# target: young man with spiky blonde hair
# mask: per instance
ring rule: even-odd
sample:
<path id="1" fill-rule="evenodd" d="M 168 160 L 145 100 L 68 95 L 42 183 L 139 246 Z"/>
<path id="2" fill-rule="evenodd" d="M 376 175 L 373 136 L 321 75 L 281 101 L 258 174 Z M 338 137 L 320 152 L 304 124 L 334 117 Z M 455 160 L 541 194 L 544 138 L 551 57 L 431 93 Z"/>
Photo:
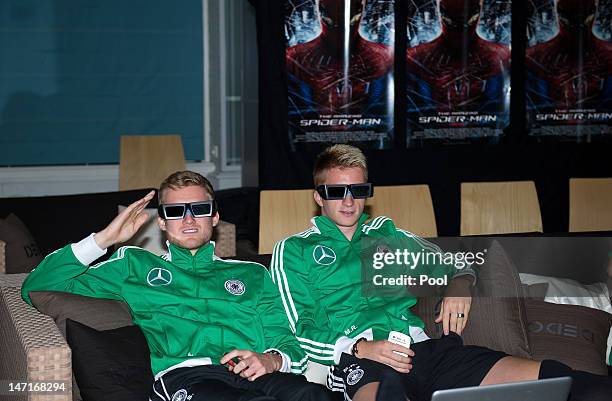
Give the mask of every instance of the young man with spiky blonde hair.
<path id="1" fill-rule="evenodd" d="M 470 289 L 476 278 L 474 269 L 436 262 L 427 265 L 421 262 L 409 268 L 414 274 L 425 273 L 436 279 L 449 279 L 437 322 L 442 323 L 444 335 L 441 339 L 430 339 L 423 330 L 424 322 L 410 310 L 418 301 L 404 286 L 393 285 L 391 293 L 368 286 L 368 269 L 376 269 L 372 258 L 394 259 L 393 249 L 403 248 L 407 253 L 442 252 L 435 245 L 395 226 L 391 219 L 381 216 L 368 221 L 369 217 L 363 213 L 366 199 L 373 195 L 373 186 L 369 183 L 366 159 L 360 149 L 347 145 L 335 145 L 323 151 L 315 161 L 313 176 L 315 184 L 314 199 L 321 209 L 321 215 L 312 219 L 312 227 L 278 242 L 274 247 L 271 265 L 272 278 L 278 286 L 286 313 L 296 337 L 312 362 L 328 366 L 327 385 L 331 390 L 341 392 L 354 401 L 372 400 L 385 401 L 428 401 L 436 390 L 565 376 L 572 376 L 574 383 L 570 400 L 607 400 L 612 392 L 612 384 L 609 378 L 576 371 L 557 361 L 547 360 L 541 362 L 522 359 L 482 347 L 464 346 L 460 335 L 467 323 L 471 304 Z"/>

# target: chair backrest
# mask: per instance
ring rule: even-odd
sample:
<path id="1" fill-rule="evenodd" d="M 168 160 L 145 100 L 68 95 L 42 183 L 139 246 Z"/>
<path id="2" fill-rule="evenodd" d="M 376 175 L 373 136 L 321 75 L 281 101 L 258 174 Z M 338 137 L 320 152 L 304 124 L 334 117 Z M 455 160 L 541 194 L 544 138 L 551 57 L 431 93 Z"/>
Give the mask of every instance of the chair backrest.
<path id="1" fill-rule="evenodd" d="M 288 236 L 304 230 L 310 226 L 310 219 L 319 214 L 319 209 L 313 198 L 313 189 L 303 190 L 260 191 L 260 200 L 259 254 L 271 253 L 276 242 Z M 437 232 L 431 196 L 427 185 L 407 185 L 403 186 L 375 187 L 374 197 L 367 200 L 365 211 L 372 216 L 384 215 L 393 219 L 397 227 L 406 229 L 418 235 L 429 237 L 437 236 Z"/>
<path id="2" fill-rule="evenodd" d="M 307 190 L 280 190 L 260 191 L 259 247 L 258 248 L 259 254 L 264 254 L 271 253 L 274 245 L 278 241 L 288 236 L 302 231 L 310 226 L 310 219 L 319 213 L 318 206 L 314 201 L 312 188 Z"/>
<path id="3" fill-rule="evenodd" d="M 461 224 L 460 231 L 461 235 L 480 235 L 537 232 L 543 232 L 539 203 L 534 181 L 514 181 L 512 182 L 461 183 Z"/>
<path id="4" fill-rule="evenodd" d="M 129 136 L 121 136 L 120 147 L 119 190 L 126 190 L 148 188 L 157 188 L 166 177 L 176 171 L 185 170 L 185 160 L 182 142 L 179 135 L 131 135 Z"/>
<path id="5" fill-rule="evenodd" d="M 407 230 L 417 235 L 424 237 L 437 237 L 437 229 L 432 199 L 428 185 L 400 185 L 398 186 L 385 186 L 375 187 L 374 192 L 374 197 L 367 201 L 365 211 L 373 217 L 383 215 L 391 218 L 397 227 Z"/>
<path id="6" fill-rule="evenodd" d="M 569 182 L 569 232 L 612 231 L 612 178 L 571 178 Z"/>

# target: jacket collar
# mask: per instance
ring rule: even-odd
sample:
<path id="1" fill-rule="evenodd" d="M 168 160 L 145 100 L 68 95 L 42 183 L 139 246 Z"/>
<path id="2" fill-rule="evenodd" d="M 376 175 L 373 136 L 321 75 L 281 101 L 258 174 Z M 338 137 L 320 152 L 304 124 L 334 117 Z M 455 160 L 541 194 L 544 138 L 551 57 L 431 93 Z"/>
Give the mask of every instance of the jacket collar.
<path id="1" fill-rule="evenodd" d="M 336 238 L 340 237 L 345 238 L 343 234 L 338 227 L 331 219 L 326 216 L 316 216 L 311 219 L 312 224 L 317 227 L 321 234 L 327 235 Z M 369 215 L 363 213 L 360 217 L 358 221 L 356 229 L 351 240 L 352 241 L 358 240 L 362 234 L 362 227 L 365 221 L 369 220 Z"/>
<path id="2" fill-rule="evenodd" d="M 193 256 L 191 251 L 166 241 L 166 244 L 168 248 L 168 260 L 177 266 L 191 270 L 196 270 L 205 268 L 215 260 L 214 252 L 215 245 L 214 241 L 210 241 L 205 245 L 199 248 Z"/>

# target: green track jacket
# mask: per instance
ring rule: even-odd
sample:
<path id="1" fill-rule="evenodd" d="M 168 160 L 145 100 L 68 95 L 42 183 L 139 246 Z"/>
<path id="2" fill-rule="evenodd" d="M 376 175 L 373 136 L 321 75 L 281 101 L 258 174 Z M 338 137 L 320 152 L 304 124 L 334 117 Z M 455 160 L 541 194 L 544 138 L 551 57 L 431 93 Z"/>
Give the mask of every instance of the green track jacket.
<path id="1" fill-rule="evenodd" d="M 258 263 L 219 259 L 214 254 L 214 244 L 210 243 L 202 248 L 194 255 L 188 250 L 169 244 L 167 253 L 160 257 L 138 247 L 122 247 L 108 260 L 90 267 L 80 262 L 89 263 L 93 260 L 81 256 L 83 247 L 92 247 L 93 235 L 78 243 L 67 246 L 48 255 L 28 277 L 22 288 L 23 299 L 31 304 L 30 291 L 50 290 L 124 301 L 129 305 L 134 322 L 142 329 L 150 348 L 152 370 L 156 377 L 177 366 L 192 366 L 212 363 L 217 365 L 223 355 L 233 349 L 246 349 L 258 352 L 274 349 L 283 353 L 283 372 L 303 373 L 307 360 L 291 331 L 279 300 L 278 292 L 265 268 Z"/>
<path id="2" fill-rule="evenodd" d="M 312 218 L 313 226 L 305 231 L 278 242 L 274 247 L 271 265 L 271 274 L 281 293 L 281 299 L 291 326 L 302 347 L 312 361 L 327 365 L 338 364 L 342 352 L 349 352 L 356 338 L 364 337 L 370 340 L 388 339 L 389 331 L 397 331 L 410 335 L 414 343 L 428 339 L 422 329 L 425 325 L 410 309 L 418 300 L 407 292 L 400 296 L 384 296 L 375 291 L 369 295 L 364 294 L 362 284 L 364 271 L 377 272 L 372 266 L 372 253 L 384 251 L 387 246 L 399 246 L 412 252 L 442 252 L 438 247 L 408 232 L 396 228 L 389 218 L 382 216 L 375 218 L 368 224 L 363 224 L 368 217 L 364 213 L 359 222 L 359 226 L 350 242 L 330 219 L 324 216 Z M 453 264 L 429 264 L 425 266 L 418 266 L 411 273 L 418 276 L 420 272 L 431 277 L 452 277 L 463 274 L 476 275 L 469 267 L 458 271 Z"/>

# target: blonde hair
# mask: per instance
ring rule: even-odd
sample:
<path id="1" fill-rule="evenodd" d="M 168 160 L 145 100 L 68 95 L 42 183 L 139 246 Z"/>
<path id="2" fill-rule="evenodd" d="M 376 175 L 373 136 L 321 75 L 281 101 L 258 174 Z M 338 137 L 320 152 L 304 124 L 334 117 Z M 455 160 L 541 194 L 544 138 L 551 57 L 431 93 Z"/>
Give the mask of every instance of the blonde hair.
<path id="1" fill-rule="evenodd" d="M 368 170 L 366 158 L 360 149 L 351 145 L 341 144 L 337 144 L 327 148 L 317 156 L 314 164 L 313 173 L 313 178 L 315 187 L 321 184 L 325 178 L 324 176 L 327 171 L 334 168 L 353 168 L 357 167 L 362 169 L 366 182 L 368 179 Z"/>
<path id="2" fill-rule="evenodd" d="M 215 198 L 214 190 L 211 183 L 206 178 L 200 174 L 192 171 L 177 171 L 166 178 L 161 184 L 158 193 L 158 201 L 162 205 L 164 192 L 169 189 L 174 190 L 190 186 L 198 186 L 204 188 L 206 192 L 210 195 L 211 199 Z"/>

